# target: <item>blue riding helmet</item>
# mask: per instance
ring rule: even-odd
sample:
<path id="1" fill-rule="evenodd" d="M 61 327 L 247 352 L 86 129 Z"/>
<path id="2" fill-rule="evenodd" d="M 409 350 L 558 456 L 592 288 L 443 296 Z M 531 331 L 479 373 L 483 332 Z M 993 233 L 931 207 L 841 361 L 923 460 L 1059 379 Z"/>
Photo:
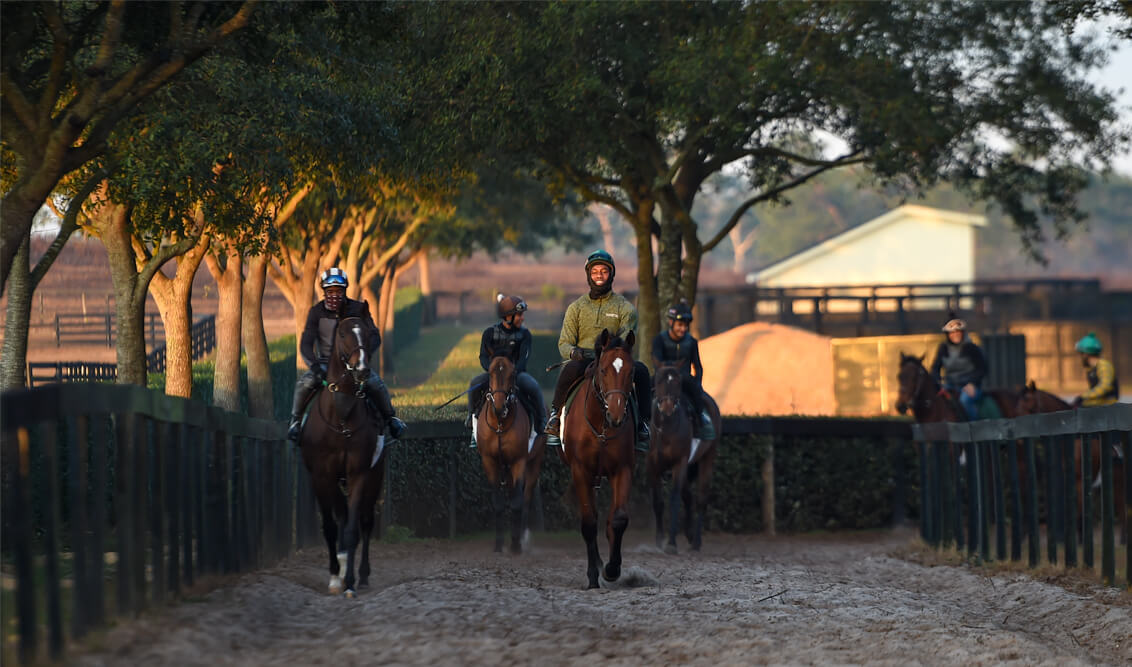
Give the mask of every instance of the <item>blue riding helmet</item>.
<path id="1" fill-rule="evenodd" d="M 320 277 L 320 284 L 323 289 L 333 286 L 339 286 L 344 288 L 348 287 L 349 283 L 347 275 L 345 271 L 336 267 L 332 267 L 323 272 Z"/>

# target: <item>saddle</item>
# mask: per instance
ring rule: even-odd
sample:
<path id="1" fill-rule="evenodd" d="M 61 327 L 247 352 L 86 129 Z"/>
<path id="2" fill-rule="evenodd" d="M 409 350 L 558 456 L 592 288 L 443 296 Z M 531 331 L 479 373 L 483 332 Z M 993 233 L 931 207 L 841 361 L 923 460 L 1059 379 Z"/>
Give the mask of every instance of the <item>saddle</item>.
<path id="1" fill-rule="evenodd" d="M 1004 418 L 997 404 L 989 392 L 984 392 L 977 405 L 978 415 L 975 420 L 998 419 Z M 947 389 L 942 389 L 941 392 L 949 402 L 956 414 L 961 417 L 963 421 L 971 421 L 967 418 L 967 414 L 960 401 L 958 395 Z"/>

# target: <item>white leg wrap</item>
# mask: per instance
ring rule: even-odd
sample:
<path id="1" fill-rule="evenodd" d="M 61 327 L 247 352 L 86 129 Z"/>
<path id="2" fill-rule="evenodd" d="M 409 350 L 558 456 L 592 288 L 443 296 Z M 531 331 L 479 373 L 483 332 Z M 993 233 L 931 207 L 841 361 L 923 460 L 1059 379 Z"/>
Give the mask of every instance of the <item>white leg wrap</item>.
<path id="1" fill-rule="evenodd" d="M 385 443 L 385 435 L 383 434 L 378 437 L 373 457 L 371 461 L 371 468 L 374 468 L 382 455 Z M 341 555 L 339 557 L 341 561 Z"/>

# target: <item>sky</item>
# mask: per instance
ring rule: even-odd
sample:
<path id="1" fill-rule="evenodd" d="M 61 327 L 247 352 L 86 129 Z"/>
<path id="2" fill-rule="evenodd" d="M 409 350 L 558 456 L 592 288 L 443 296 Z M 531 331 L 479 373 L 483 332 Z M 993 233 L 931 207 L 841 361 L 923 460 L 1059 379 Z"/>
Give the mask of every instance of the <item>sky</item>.
<path id="1" fill-rule="evenodd" d="M 1118 95 L 1118 104 L 1124 124 L 1132 127 L 1132 43 L 1125 41 L 1120 49 L 1111 55 L 1110 64 L 1092 78 L 1103 87 L 1115 92 L 1123 88 L 1123 92 Z M 1132 177 L 1132 147 L 1126 147 L 1125 151 L 1114 161 L 1114 169 L 1126 176 Z"/>

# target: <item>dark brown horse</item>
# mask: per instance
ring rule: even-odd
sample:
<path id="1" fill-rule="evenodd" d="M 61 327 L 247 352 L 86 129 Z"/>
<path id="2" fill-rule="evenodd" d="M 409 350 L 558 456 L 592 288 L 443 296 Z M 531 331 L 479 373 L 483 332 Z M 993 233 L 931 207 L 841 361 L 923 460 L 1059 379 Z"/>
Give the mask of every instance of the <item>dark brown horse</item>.
<path id="1" fill-rule="evenodd" d="M 311 483 L 321 511 L 323 531 L 329 552 L 330 592 L 336 594 L 344 591 L 347 598 L 355 595 L 355 552 L 360 540 L 362 547 L 361 563 L 358 572 L 358 586 L 367 586 L 370 569 L 368 547 L 375 520 L 374 509 L 382 490 L 385 462 L 381 449 L 384 436 L 375 415 L 369 411 L 363 386 L 370 372 L 364 344 L 366 337 L 365 324 L 360 318 L 345 318 L 338 325 L 327 371 L 326 388 L 316 397 L 299 441 L 304 462 L 311 475 Z"/>
<path id="2" fill-rule="evenodd" d="M 924 356 L 905 355 L 901 353 L 900 369 L 898 373 L 899 392 L 896 408 L 903 415 L 910 410 L 917 423 L 966 421 L 955 398 L 945 392 L 941 392 L 941 386 L 923 365 Z M 1008 390 L 986 390 L 984 394 L 992 398 L 1004 418 L 1015 417 L 1016 399 L 1014 393 Z"/>
<path id="3" fill-rule="evenodd" d="M 478 413 L 476 427 L 477 446 L 486 476 L 493 489 L 493 501 L 496 523 L 495 552 L 502 552 L 504 536 L 503 528 L 505 509 L 511 510 L 511 553 L 520 554 L 529 534 L 528 521 L 531 501 L 545 453 L 545 434 L 534 435 L 530 416 L 519 398 L 516 383 L 516 369 L 510 358 L 505 356 L 494 356 L 489 365 L 489 389 L 485 392 L 483 404 Z"/>
<path id="4" fill-rule="evenodd" d="M 620 579 L 622 539 L 629 522 L 628 507 L 634 458 L 635 427 L 628 400 L 633 390 L 633 346 L 636 335 L 631 331 L 624 340 L 603 330 L 595 344 L 597 358 L 584 377 L 573 401 L 562 413 L 561 437 L 563 445 L 563 457 L 571 472 L 574 490 L 579 502 L 581 518 L 581 531 L 586 544 L 588 588 L 597 588 L 599 571 L 610 582 Z M 609 561 L 603 569 L 597 542 L 597 514 L 595 486 L 603 475 L 610 480 L 612 495 L 611 505 L 606 525 L 606 533 L 610 548 Z"/>
<path id="5" fill-rule="evenodd" d="M 1020 393 L 1017 403 L 1017 414 L 1024 415 L 1072 410 L 1073 406 L 1054 394 L 1038 389 L 1032 379 Z M 1121 543 L 1127 543 L 1127 536 L 1122 519 L 1124 512 L 1125 486 L 1126 482 L 1123 465 L 1113 465 L 1114 516 L 1121 527 Z M 1101 481 L 1101 444 L 1099 438 L 1093 437 L 1090 441 L 1091 469 L 1088 477 L 1089 483 L 1087 491 L 1091 493 L 1099 493 Z M 1078 508 L 1078 517 L 1082 517 L 1083 495 L 1086 490 L 1082 460 L 1082 452 L 1081 439 L 1077 437 L 1074 441 L 1074 467 L 1076 482 L 1076 497 Z M 1100 500 L 1093 505 L 1100 508 Z M 1119 449 L 1113 455 L 1119 455 Z"/>
<path id="6" fill-rule="evenodd" d="M 714 424 L 717 438 L 701 441 L 693 439 L 692 419 L 686 399 L 682 397 L 681 374 L 679 366 L 665 364 L 656 369 L 654 385 L 654 401 L 651 423 L 650 449 L 647 457 L 648 471 L 656 523 L 656 545 L 672 555 L 677 552 L 676 535 L 679 531 L 679 514 L 681 499 L 684 507 L 684 532 L 694 552 L 702 547 L 702 533 L 710 480 L 722 426 L 719 410 L 714 400 L 705 394 L 705 406 Z M 665 546 L 663 482 L 663 474 L 671 470 L 672 486 L 670 494 L 670 518 Z"/>

